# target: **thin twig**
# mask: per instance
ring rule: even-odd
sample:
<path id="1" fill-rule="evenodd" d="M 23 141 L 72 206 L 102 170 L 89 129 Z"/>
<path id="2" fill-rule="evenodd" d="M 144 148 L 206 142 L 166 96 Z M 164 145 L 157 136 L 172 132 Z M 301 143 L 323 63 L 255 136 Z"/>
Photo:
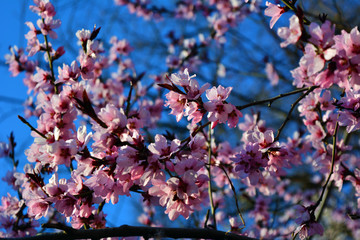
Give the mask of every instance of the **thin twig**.
<path id="1" fill-rule="evenodd" d="M 297 104 L 311 92 L 315 89 L 319 87 L 317 86 L 313 86 L 309 88 L 308 89 L 303 95 L 302 95 L 291 105 L 291 109 L 289 111 L 285 120 L 278 130 L 277 133 L 276 137 L 274 138 L 274 142 L 278 141 L 281 133 L 287 123 L 290 119 L 290 116 L 292 112 L 295 108 Z"/>
<path id="2" fill-rule="evenodd" d="M 243 228 L 245 228 L 246 225 L 239 206 L 238 203 L 236 192 L 235 188 L 229 176 L 226 171 L 226 170 L 223 166 L 219 165 L 220 169 L 222 169 L 229 182 L 230 185 L 234 196 L 236 208 L 237 208 L 237 211 L 240 217 L 243 224 Z"/>
<path id="3" fill-rule="evenodd" d="M 208 166 L 206 166 L 206 168 L 208 172 L 208 179 L 209 177 L 208 186 L 208 192 L 211 209 L 212 219 L 213 217 L 213 224 L 215 230 L 216 228 L 216 220 L 215 211 L 216 211 L 212 194 L 212 188 L 211 169 L 211 164 L 212 152 L 211 145 L 212 137 L 211 130 L 212 132 L 211 124 L 209 125 L 208 138 Z"/>
<path id="4" fill-rule="evenodd" d="M 35 128 L 26 120 L 22 117 L 23 116 L 18 115 L 18 118 L 24 123 L 28 126 L 29 126 L 31 130 L 35 132 L 45 139 L 47 139 L 47 137 L 43 134 L 40 132 Z"/>
<path id="5" fill-rule="evenodd" d="M 310 90 L 310 89 L 314 87 L 306 87 L 298 89 L 297 89 L 293 91 L 286 93 L 279 94 L 278 96 L 271 98 L 257 101 L 247 104 L 240 106 L 236 106 L 237 109 L 240 110 L 247 108 L 251 106 L 264 104 L 265 103 L 269 103 L 269 107 L 270 107 L 272 103 L 278 99 L 288 96 L 296 94 L 302 92 Z"/>
<path id="6" fill-rule="evenodd" d="M 44 35 L 43 34 L 45 43 L 47 55 L 48 57 L 49 65 L 51 73 L 51 83 L 54 87 L 54 90 L 56 94 L 60 93 L 58 91 L 57 85 L 55 83 L 55 77 L 53 65 L 53 60 L 50 52 L 48 39 L 47 36 L 48 35 Z M 45 21 L 43 17 L 42 20 L 43 24 L 45 24 Z"/>
<path id="7" fill-rule="evenodd" d="M 337 121 L 335 126 L 335 130 L 333 136 L 333 144 L 332 155 L 330 171 L 327 178 L 325 183 L 323 187 L 322 186 L 322 191 L 320 196 L 317 202 L 311 208 L 314 213 L 317 207 L 318 207 L 322 200 L 326 189 L 331 177 L 331 176 L 333 173 L 335 163 L 336 155 L 336 137 L 338 129 L 339 123 L 338 125 L 338 121 Z"/>

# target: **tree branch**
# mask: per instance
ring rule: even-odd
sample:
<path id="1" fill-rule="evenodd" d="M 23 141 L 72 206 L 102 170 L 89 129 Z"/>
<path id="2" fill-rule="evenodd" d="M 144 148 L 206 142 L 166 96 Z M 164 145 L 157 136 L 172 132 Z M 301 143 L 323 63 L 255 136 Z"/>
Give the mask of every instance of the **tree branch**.
<path id="1" fill-rule="evenodd" d="M 0 238 L 0 240 L 4 239 L 11 240 L 18 240 L 22 239 L 33 240 L 61 240 L 65 239 L 69 240 L 78 239 L 98 239 L 108 237 L 118 237 L 141 236 L 145 238 L 187 238 L 208 239 L 231 240 L 257 240 L 255 239 L 244 236 L 240 236 L 229 232 L 218 231 L 211 229 L 199 229 L 177 228 L 153 227 L 139 227 L 124 225 L 116 228 L 97 229 L 87 230 L 73 230 L 65 232 L 57 233 L 48 233 L 30 237 L 24 238 Z"/>

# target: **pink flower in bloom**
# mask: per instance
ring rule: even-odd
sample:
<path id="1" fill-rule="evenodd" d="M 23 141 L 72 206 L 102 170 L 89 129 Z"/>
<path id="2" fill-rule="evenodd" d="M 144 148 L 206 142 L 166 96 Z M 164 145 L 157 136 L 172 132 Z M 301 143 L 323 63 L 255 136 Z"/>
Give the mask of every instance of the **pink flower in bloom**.
<path id="1" fill-rule="evenodd" d="M 1 212 L 9 216 L 15 216 L 20 210 L 21 206 L 23 203 L 19 201 L 17 197 L 13 197 L 9 194 L 11 193 L 7 193 L 7 196 L 3 196 L 1 199 L 1 203 L 0 210 Z"/>
<path id="2" fill-rule="evenodd" d="M 75 140 L 73 139 L 69 140 L 65 140 L 61 139 L 51 144 L 47 144 L 47 151 L 50 155 L 52 159 L 49 163 L 54 167 L 58 165 L 65 164 L 66 166 L 70 166 L 71 157 L 72 157 L 77 153 L 77 149 Z"/>
<path id="3" fill-rule="evenodd" d="M 59 72 L 58 78 L 56 82 L 59 83 L 70 81 L 70 80 L 75 81 L 80 77 L 80 69 L 77 62 L 75 61 L 73 61 L 70 66 L 63 64 L 63 68 L 62 69 L 59 65 L 58 70 L 58 74 Z"/>
<path id="4" fill-rule="evenodd" d="M 175 73 L 171 74 L 170 79 L 175 85 L 179 85 L 183 87 L 185 87 L 189 86 L 190 82 L 190 80 L 196 76 L 195 74 L 190 76 L 188 70 L 189 69 L 184 69 L 183 73 L 179 72 L 180 73 Z"/>
<path id="5" fill-rule="evenodd" d="M 53 87 L 51 83 L 51 73 L 44 70 L 38 67 L 36 67 L 37 72 L 34 76 L 33 80 L 36 84 L 34 91 L 37 92 L 41 89 L 44 91 L 48 91 L 51 89 L 53 89 Z"/>
<path id="6" fill-rule="evenodd" d="M 245 114 L 244 118 L 245 122 L 241 123 L 238 125 L 239 129 L 245 132 L 251 130 L 253 130 L 255 127 L 256 126 L 258 127 L 259 131 L 263 132 L 266 130 L 265 127 L 265 121 L 260 119 L 258 114 L 254 114 L 250 115 L 251 114 Z"/>
<path id="7" fill-rule="evenodd" d="M 33 61 L 29 61 L 27 57 L 24 53 L 23 49 L 19 49 L 15 46 L 10 48 L 11 54 L 6 54 L 5 56 L 6 62 L 6 64 L 9 64 L 9 70 L 12 74 L 13 77 L 17 76 L 20 72 L 25 71 L 32 74 L 35 70 L 36 65 Z"/>
<path id="8" fill-rule="evenodd" d="M 180 94 L 173 91 L 171 91 L 165 95 L 167 99 L 165 106 L 168 106 L 173 110 L 169 113 L 176 116 L 176 120 L 179 121 L 180 121 L 184 114 L 184 110 L 186 106 L 187 102 L 186 96 L 184 94 Z"/>
<path id="9" fill-rule="evenodd" d="M 105 108 L 102 108 L 98 114 L 99 118 L 105 123 L 106 123 L 108 127 L 106 131 L 110 133 L 115 132 L 121 133 L 125 128 L 127 123 L 127 119 L 124 113 L 123 109 L 119 109 L 117 108 L 112 104 L 107 104 Z"/>
<path id="10" fill-rule="evenodd" d="M 214 28 L 216 32 L 216 36 L 218 37 L 224 35 L 228 30 L 228 23 L 226 19 L 225 18 L 222 18 L 215 20 L 214 24 Z"/>
<path id="11" fill-rule="evenodd" d="M 187 219 L 191 213 L 200 208 L 201 199 L 199 199 L 200 193 L 198 187 L 195 183 L 196 183 L 197 176 L 193 170 L 189 170 L 180 178 L 173 177 L 165 182 L 165 175 L 163 174 L 156 179 L 152 179 L 153 186 L 149 189 L 149 194 L 155 196 L 160 197 L 159 202 L 162 207 L 166 205 L 166 209 L 165 213 L 168 214 L 170 220 L 175 220 L 180 214 Z"/>
<path id="12" fill-rule="evenodd" d="M 346 126 L 346 129 L 348 133 L 360 129 L 360 116 L 359 112 L 360 108 L 360 101 L 359 103 L 360 96 L 360 92 L 358 91 L 348 91 L 345 97 L 341 98 L 336 104 L 336 106 L 340 109 L 340 113 L 338 121 L 340 126 Z"/>
<path id="13" fill-rule="evenodd" d="M 37 34 L 41 32 L 42 31 L 37 30 L 33 24 L 32 22 L 27 22 L 25 23 L 30 29 L 30 30 L 25 36 L 25 37 L 28 41 L 26 51 L 27 51 L 29 56 L 32 56 L 36 54 L 41 49 L 39 39 L 38 41 Z"/>
<path id="14" fill-rule="evenodd" d="M 53 29 L 60 27 L 61 23 L 61 21 L 57 19 L 58 20 L 55 20 L 49 17 L 48 17 L 43 20 L 42 19 L 38 19 L 37 24 L 40 29 L 42 34 L 45 35 L 50 35 L 48 36 L 56 40 L 57 36 L 56 32 L 53 31 Z"/>
<path id="15" fill-rule="evenodd" d="M 261 169 L 267 166 L 267 159 L 263 157 L 263 155 L 261 151 L 258 143 L 247 143 L 243 148 L 233 159 L 231 160 L 235 162 L 235 171 L 240 173 L 240 178 L 248 178 L 251 185 L 256 185 L 259 181 L 262 176 Z"/>
<path id="16" fill-rule="evenodd" d="M 303 240 L 309 237 L 317 234 L 322 235 L 324 230 L 320 223 L 315 222 L 315 218 L 314 214 L 309 212 L 309 208 L 301 205 L 297 205 L 296 208 L 296 214 L 297 218 L 295 220 L 296 223 L 300 225 L 295 231 L 294 233 L 299 235 L 299 238 Z"/>
<path id="17" fill-rule="evenodd" d="M 148 148 L 152 153 L 160 156 L 161 157 L 170 157 L 179 147 L 181 142 L 177 139 L 172 140 L 171 145 L 169 146 L 165 137 L 162 135 L 157 134 L 155 137 L 155 143 L 151 143 Z"/>
<path id="18" fill-rule="evenodd" d="M 279 77 L 272 63 L 268 62 L 269 63 L 266 63 L 265 71 L 268 79 L 269 79 L 272 86 L 274 86 L 278 85 L 279 79 Z"/>
<path id="19" fill-rule="evenodd" d="M 77 143 L 79 147 L 79 151 L 80 151 L 85 147 L 86 147 L 90 140 L 92 136 L 92 134 L 91 132 L 87 134 L 87 130 L 85 125 L 81 126 L 80 126 L 77 131 Z"/>
<path id="20" fill-rule="evenodd" d="M 232 89 L 232 87 L 230 87 L 224 88 L 224 87 L 220 85 L 221 86 L 211 88 L 211 89 L 206 90 L 206 97 L 207 97 L 209 101 L 215 102 L 220 101 L 225 101 L 228 97 Z"/>
<path id="21" fill-rule="evenodd" d="M 200 98 L 201 94 L 205 92 L 205 90 L 211 85 L 207 83 L 205 84 L 200 88 L 199 84 L 196 80 L 189 77 L 189 82 L 185 85 L 183 86 L 188 100 L 195 100 L 199 98 Z M 187 70 L 186 68 L 185 71 Z"/>
<path id="22" fill-rule="evenodd" d="M 258 143 L 261 148 L 261 149 L 265 149 L 271 147 L 274 141 L 274 135 L 272 130 L 266 130 L 265 132 L 261 132 L 257 126 L 255 126 L 253 130 L 250 130 L 244 133 L 243 136 L 244 134 L 245 143 L 249 142 L 254 143 Z"/>
<path id="23" fill-rule="evenodd" d="M 332 25 L 330 21 L 326 21 L 320 26 L 313 22 L 310 24 L 309 28 L 309 32 L 311 36 L 310 40 L 308 41 L 312 43 L 317 47 L 317 51 L 321 54 L 318 55 L 323 55 L 323 58 L 328 61 L 329 60 L 333 58 L 336 54 L 336 50 L 334 46 L 335 42 L 334 39 L 335 25 Z"/>
<path id="24" fill-rule="evenodd" d="M 280 43 L 280 46 L 283 48 L 289 45 L 290 44 L 296 44 L 302 34 L 301 27 L 299 22 L 299 18 L 295 15 L 293 15 L 290 19 L 290 24 L 289 28 L 287 27 L 282 27 L 278 29 L 278 33 L 279 37 L 285 40 L 284 42 Z"/>
<path id="25" fill-rule="evenodd" d="M 228 119 L 229 114 L 233 112 L 234 110 L 234 106 L 230 104 L 224 102 L 228 97 L 233 87 L 229 87 L 225 88 L 224 87 L 220 85 L 221 86 L 211 88 L 211 89 L 206 90 L 206 96 L 209 100 L 209 102 L 204 103 L 204 107 L 208 112 L 208 117 L 209 121 L 216 123 L 212 126 L 214 127 L 217 123 L 217 122 L 221 123 L 225 123 Z M 235 119 L 230 119 L 232 120 L 229 125 L 234 126 L 234 120 L 236 121 L 236 117 Z M 235 111 L 235 115 L 237 115 L 236 113 Z"/>
<path id="26" fill-rule="evenodd" d="M 309 139 L 312 143 L 315 148 L 318 148 L 321 147 L 317 145 L 321 144 L 320 145 L 322 144 L 322 138 L 323 140 L 326 136 L 326 134 L 324 130 L 319 121 L 316 121 L 314 125 L 308 125 L 307 127 L 311 135 L 308 136 Z"/>
<path id="27" fill-rule="evenodd" d="M 266 0 L 266 5 L 267 7 L 264 12 L 265 15 L 271 17 L 272 17 L 270 21 L 270 28 L 272 29 L 274 25 L 285 11 L 284 7 L 280 7 L 280 5 L 276 5 L 267 1 Z"/>
<path id="28" fill-rule="evenodd" d="M 110 42 L 112 45 L 111 49 L 110 47 L 110 52 L 109 61 L 112 62 L 116 60 L 117 59 L 117 55 L 121 55 L 128 56 L 129 54 L 133 49 L 130 45 L 128 41 L 124 39 L 122 40 L 118 40 L 117 37 L 113 36 L 110 40 Z"/>
<path id="29" fill-rule="evenodd" d="M 189 117 L 187 119 L 188 121 L 192 120 L 192 124 L 195 124 L 201 121 L 205 112 L 198 109 L 200 108 L 198 103 L 194 102 L 188 102 L 186 106 L 184 116 L 185 116 Z"/>
<path id="30" fill-rule="evenodd" d="M 236 127 L 239 121 L 239 118 L 243 116 L 242 114 L 234 105 L 230 104 L 228 105 L 230 105 L 232 109 L 228 115 L 228 126 L 232 128 Z"/>
<path id="31" fill-rule="evenodd" d="M 225 123 L 228 119 L 228 115 L 233 111 L 233 108 L 231 104 L 224 104 L 224 103 L 220 101 L 216 102 L 215 101 L 213 102 L 208 102 L 204 103 L 204 107 L 208 112 L 207 119 L 208 117 L 209 121 L 216 123 L 213 126 L 217 124 L 217 122 L 221 123 Z"/>
<path id="32" fill-rule="evenodd" d="M 80 57 L 80 69 L 81 77 L 85 80 L 93 79 L 94 77 L 94 59 L 89 56 L 85 54 L 81 54 Z"/>
<path id="33" fill-rule="evenodd" d="M 0 158 L 7 157 L 9 154 L 10 150 L 10 146 L 9 144 L 4 142 L 0 142 Z"/>
<path id="34" fill-rule="evenodd" d="M 178 122 L 184 115 L 188 116 L 188 120 L 193 120 L 193 124 L 201 121 L 202 117 L 204 113 L 203 109 L 200 109 L 199 98 L 201 102 L 201 94 L 205 92 L 209 85 L 208 83 L 204 84 L 201 89 L 197 81 L 198 80 L 193 79 L 196 75 L 189 76 L 188 68 L 182 72 L 184 73 L 172 74 L 170 78 L 169 78 L 172 84 L 179 85 L 184 89 L 185 93 L 183 94 L 178 91 L 170 91 L 166 96 L 167 100 L 165 106 L 169 106 L 172 110 L 170 114 L 174 114 Z"/>
<path id="35" fill-rule="evenodd" d="M 54 6 L 47 0 L 34 0 L 35 6 L 30 6 L 30 9 L 34 12 L 39 14 L 42 18 L 51 17 L 55 16 L 56 13 L 55 10 Z"/>
<path id="36" fill-rule="evenodd" d="M 76 32 L 76 36 L 78 39 L 78 45 L 82 46 L 86 46 L 87 41 L 90 40 L 91 32 L 92 31 L 88 30 L 82 29 L 83 30 L 79 30 Z"/>
<path id="37" fill-rule="evenodd" d="M 360 90 L 360 55 L 359 57 L 360 51 L 360 33 L 357 27 L 354 27 L 349 34 L 343 30 L 342 30 L 341 34 L 334 37 L 337 54 L 334 58 L 337 68 L 340 72 L 337 74 L 341 76 L 341 81 L 338 86 L 345 87 L 348 91 L 351 87 L 355 90 Z M 350 78 L 348 77 L 350 74 Z M 349 82 L 350 84 L 346 83 Z"/>

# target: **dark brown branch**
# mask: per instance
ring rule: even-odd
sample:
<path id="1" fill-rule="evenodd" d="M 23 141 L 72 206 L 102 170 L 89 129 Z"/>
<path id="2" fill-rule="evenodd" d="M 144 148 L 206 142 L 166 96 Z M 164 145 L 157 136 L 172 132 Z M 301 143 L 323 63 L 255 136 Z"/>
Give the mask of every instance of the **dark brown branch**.
<path id="1" fill-rule="evenodd" d="M 279 94 L 278 96 L 271 98 L 257 101 L 240 106 L 236 106 L 236 107 L 238 110 L 242 110 L 249 107 L 266 103 L 268 103 L 269 108 L 270 107 L 272 103 L 278 99 L 288 96 L 292 95 L 306 91 L 308 91 L 313 88 L 318 88 L 316 87 L 305 87 L 303 88 L 297 89 L 293 91 L 287 93 Z"/>
<path id="2" fill-rule="evenodd" d="M 153 227 L 139 227 L 124 225 L 116 228 L 97 229 L 87 230 L 77 230 L 73 229 L 70 231 L 59 233 L 48 233 L 30 237 L 24 238 L 0 238 L 0 239 L 17 240 L 23 239 L 34 240 L 61 240 L 65 239 L 69 240 L 78 239 L 98 239 L 108 237 L 118 237 L 141 236 L 145 238 L 185 238 L 208 239 L 231 240 L 257 240 L 255 239 L 244 236 L 240 236 L 229 232 L 218 231 L 211 229 L 199 229 L 177 228 Z"/>

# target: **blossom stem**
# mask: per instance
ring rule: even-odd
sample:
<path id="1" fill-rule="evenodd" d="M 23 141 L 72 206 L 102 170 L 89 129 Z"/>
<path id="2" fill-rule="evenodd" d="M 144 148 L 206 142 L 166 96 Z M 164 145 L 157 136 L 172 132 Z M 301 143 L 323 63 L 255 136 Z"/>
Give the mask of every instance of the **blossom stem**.
<path id="1" fill-rule="evenodd" d="M 327 178 L 325 183 L 322 189 L 321 195 L 320 196 L 318 200 L 312 207 L 312 211 L 315 212 L 316 208 L 318 207 L 322 200 L 326 189 L 329 183 L 331 176 L 333 173 L 335 161 L 336 155 L 336 137 L 339 125 L 338 121 L 336 121 L 336 123 L 334 133 L 332 137 L 333 137 L 333 144 L 332 155 L 330 171 Z"/>
<path id="2" fill-rule="evenodd" d="M 125 109 L 125 114 L 128 118 L 128 116 L 130 109 L 130 104 L 133 88 L 133 82 L 131 79 L 130 84 L 130 88 L 127 100 L 126 111 Z"/>
<path id="3" fill-rule="evenodd" d="M 209 125 L 208 138 L 208 165 L 205 167 L 207 168 L 209 181 L 208 182 L 208 192 L 211 209 L 212 219 L 213 217 L 213 223 L 214 229 L 217 229 L 216 224 L 216 218 L 215 213 L 216 211 L 212 194 L 212 188 L 211 169 L 211 164 L 212 152 L 211 145 L 212 137 L 211 130 L 212 132 L 211 124 Z"/>
<path id="4" fill-rule="evenodd" d="M 57 95 L 59 92 L 56 84 L 55 83 L 55 77 L 53 65 L 53 61 L 52 57 L 50 53 L 49 44 L 48 40 L 47 35 L 44 35 L 43 34 L 45 43 L 47 55 L 48 56 L 49 66 L 51 73 L 51 82 L 54 87 L 54 90 Z M 45 21 L 44 18 L 42 18 L 42 21 L 45 25 Z"/>
<path id="5" fill-rule="evenodd" d="M 290 1 L 286 0 L 281 0 L 288 8 L 296 13 L 298 12 L 298 11 L 295 6 L 294 4 L 296 3 L 291 3 Z M 312 22 L 310 21 L 304 16 L 303 17 L 303 22 L 307 25 L 308 25 Z"/>
<path id="6" fill-rule="evenodd" d="M 97 210 L 97 214 L 99 214 L 102 210 L 106 202 L 105 200 L 103 201 L 99 204 L 99 206 Z"/>
<path id="7" fill-rule="evenodd" d="M 236 192 L 235 188 L 229 176 L 224 167 L 220 165 L 220 167 L 223 171 L 228 180 L 232 190 L 234 196 L 236 208 L 237 208 L 237 211 L 240 217 L 243 224 L 243 227 L 241 229 L 245 228 L 246 225 L 239 206 L 238 203 Z"/>

